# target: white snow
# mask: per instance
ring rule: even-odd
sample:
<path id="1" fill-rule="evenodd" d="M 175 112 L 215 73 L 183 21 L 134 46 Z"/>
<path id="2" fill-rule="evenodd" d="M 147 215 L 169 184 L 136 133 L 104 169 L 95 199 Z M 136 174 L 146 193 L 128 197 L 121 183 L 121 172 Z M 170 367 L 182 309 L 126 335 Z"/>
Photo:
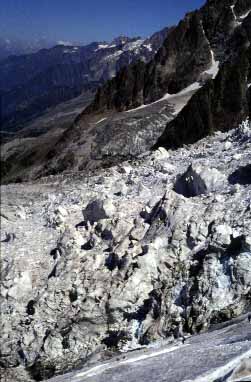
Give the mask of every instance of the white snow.
<path id="1" fill-rule="evenodd" d="M 174 94 L 172 94 L 166 93 L 163 97 L 156 101 L 152 103 L 148 104 L 144 104 L 134 109 L 133 109 L 126 111 L 128 113 L 140 110 L 145 108 L 162 101 L 167 100 L 174 100 L 176 101 L 174 105 L 175 107 L 175 113 L 177 114 L 183 108 L 185 104 L 181 102 L 182 103 L 178 102 L 177 98 L 183 96 L 188 95 L 188 94 L 201 88 L 202 85 L 198 82 L 195 82 L 190 85 L 179 92 Z M 205 74 L 211 75 L 212 79 L 215 79 L 219 71 L 219 68 L 220 62 L 215 60 L 215 56 L 213 50 L 211 50 L 212 59 L 212 63 L 210 68 L 202 73 L 202 75 Z"/>
<path id="2" fill-rule="evenodd" d="M 195 82 L 182 90 L 180 92 L 173 94 L 166 93 L 162 98 L 152 103 L 146 105 L 144 104 L 134 109 L 132 109 L 125 112 L 128 113 L 140 110 L 165 100 L 173 100 L 181 96 L 187 95 L 188 94 L 193 91 L 197 90 L 202 87 L 201 86 L 199 82 Z M 176 113 L 178 112 L 176 109 Z"/>
<path id="3" fill-rule="evenodd" d="M 109 367 L 110 364 L 108 362 L 107 364 L 103 364 L 96 366 L 89 370 L 88 371 L 77 374 L 76 377 L 82 377 L 86 376 L 88 377 L 92 376 L 97 375 L 96 371 L 100 370 L 98 369 L 102 369 L 106 370 L 112 367 Z"/>
<path id="4" fill-rule="evenodd" d="M 235 7 L 235 5 L 231 5 L 230 7 L 232 11 L 235 21 L 235 26 L 237 26 L 241 25 L 244 19 L 248 16 L 251 11 L 251 9 L 244 14 L 237 17 L 234 9 Z"/>
<path id="5" fill-rule="evenodd" d="M 73 44 L 71 42 L 59 40 L 58 42 L 57 40 L 57 44 L 60 45 L 66 46 L 70 46 Z"/>
<path id="6" fill-rule="evenodd" d="M 95 375 L 97 375 L 105 371 L 110 369 L 120 367 L 118 366 L 123 365 L 135 363 L 139 361 L 147 359 L 171 352 L 172 352 L 180 348 L 180 344 L 179 346 L 175 346 L 168 348 L 163 349 L 156 352 L 153 352 L 148 354 L 144 354 L 134 358 L 130 358 L 124 361 L 107 363 L 96 366 L 84 372 L 82 372 L 76 375 L 77 379 L 79 377 L 91 377 Z M 188 345 L 182 345 L 183 349 L 186 346 L 190 346 Z"/>
<path id="7" fill-rule="evenodd" d="M 104 57 L 103 61 L 105 62 L 110 61 L 119 57 L 123 52 L 122 50 L 119 50 L 117 51 L 112 54 L 105 57 Z"/>
<path id="8" fill-rule="evenodd" d="M 251 11 L 250 9 L 249 11 L 244 14 L 238 17 L 241 19 L 244 19 L 248 16 Z"/>
<path id="9" fill-rule="evenodd" d="M 143 44 L 144 40 L 140 39 L 132 42 L 130 42 L 124 45 L 123 50 L 124 51 L 131 51 L 135 50 L 141 46 Z"/>
<path id="10" fill-rule="evenodd" d="M 107 119 L 108 118 L 103 118 L 99 120 L 99 121 L 95 123 L 96 125 Z"/>
<path id="11" fill-rule="evenodd" d="M 79 49 L 74 47 L 73 49 L 67 49 L 63 50 L 64 55 L 65 54 L 68 54 L 77 53 L 78 50 Z"/>
<path id="12" fill-rule="evenodd" d="M 230 7 L 232 11 L 234 17 L 235 23 L 235 25 L 236 27 L 242 24 L 242 23 L 237 20 L 237 17 L 234 10 L 235 6 L 235 5 L 236 4 L 230 6 Z"/>
<path id="13" fill-rule="evenodd" d="M 133 358 L 120 362 L 120 364 L 128 364 L 133 363 L 150 358 L 151 358 L 164 354 L 172 352 L 180 348 L 180 344 L 179 346 L 174 346 L 170 348 L 166 348 L 153 353 L 141 355 L 135 358 Z M 182 349 L 183 348 L 190 345 L 188 344 L 184 345 L 182 345 Z"/>
<path id="14" fill-rule="evenodd" d="M 213 79 L 215 79 L 219 71 L 219 66 L 220 62 L 215 60 L 215 56 L 213 50 L 211 49 L 212 60 L 212 64 L 210 69 L 206 70 L 207 71 L 203 72 L 211 76 L 212 76 Z"/>
<path id="15" fill-rule="evenodd" d="M 97 49 L 94 51 L 102 50 L 100 49 L 105 49 L 109 48 L 109 45 L 107 44 L 99 44 Z"/>
<path id="16" fill-rule="evenodd" d="M 143 46 L 149 50 L 150 52 L 154 49 L 152 49 L 152 45 L 150 44 L 144 44 Z"/>
<path id="17" fill-rule="evenodd" d="M 224 366 L 218 368 L 209 374 L 207 374 L 201 377 L 199 377 L 194 380 L 186 380 L 182 382 L 214 382 L 214 381 L 224 377 L 225 376 L 238 366 L 242 360 L 251 356 L 251 350 L 249 350 L 241 355 L 241 356 L 235 358 Z"/>
<path id="18" fill-rule="evenodd" d="M 237 17 L 234 10 L 235 4 L 234 4 L 230 6 L 231 9 L 235 20 L 237 20 Z"/>

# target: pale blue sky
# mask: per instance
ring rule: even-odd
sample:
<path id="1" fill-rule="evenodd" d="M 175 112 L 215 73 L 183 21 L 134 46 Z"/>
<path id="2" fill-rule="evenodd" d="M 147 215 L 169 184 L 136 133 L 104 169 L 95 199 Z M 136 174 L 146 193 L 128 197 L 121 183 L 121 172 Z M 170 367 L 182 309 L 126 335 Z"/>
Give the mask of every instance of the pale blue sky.
<path id="1" fill-rule="evenodd" d="M 56 40 L 77 41 L 85 43 L 93 41 L 98 41 L 109 40 L 121 34 L 132 36 L 147 36 L 160 29 L 166 26 L 175 24 L 182 18 L 185 13 L 201 6 L 205 1 L 201 0 L 97 0 L 1 0 L 0 23 L 0 36 L 6 38 L 36 39 L 45 37 L 49 40 Z"/>

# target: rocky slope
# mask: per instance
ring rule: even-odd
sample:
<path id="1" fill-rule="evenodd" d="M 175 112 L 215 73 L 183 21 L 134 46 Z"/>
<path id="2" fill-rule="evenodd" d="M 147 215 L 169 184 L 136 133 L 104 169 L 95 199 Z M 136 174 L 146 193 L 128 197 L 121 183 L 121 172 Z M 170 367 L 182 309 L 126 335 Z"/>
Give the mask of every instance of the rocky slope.
<path id="1" fill-rule="evenodd" d="M 237 125 L 243 117 L 251 113 L 251 73 L 250 69 L 251 57 L 250 43 L 251 31 L 251 1 L 223 1 L 219 2 L 208 1 L 199 11 L 190 13 L 180 22 L 178 26 L 170 31 L 162 47 L 152 61 L 148 65 L 136 64 L 127 68 L 124 72 L 120 72 L 116 78 L 108 82 L 99 90 L 93 103 L 86 109 L 85 113 L 95 112 L 110 109 L 123 110 L 136 107 L 143 104 L 148 104 L 162 97 L 167 93 L 177 93 L 192 83 L 197 84 L 198 91 L 188 103 L 174 121 L 168 122 L 165 130 L 156 145 L 172 148 L 196 141 L 216 130 L 228 130 L 232 125 Z"/>
<path id="2" fill-rule="evenodd" d="M 45 178 L 36 183 L 2 186 L 1 275 L 1 362 L 2 374 L 5 381 L 39 381 L 82 365 L 92 357 L 107 357 L 111 351 L 126 351 L 166 338 L 170 340 L 186 335 L 206 331 L 213 325 L 250 311 L 251 285 L 251 164 L 251 126 L 247 121 L 239 128 L 226 133 L 218 133 L 195 144 L 175 150 L 158 149 L 155 153 L 147 153 L 138 159 L 92 173 Z M 239 348 L 229 347 L 223 358 L 211 362 L 218 366 L 251 348 L 249 344 L 244 342 Z M 137 380 L 145 381 L 142 376 Z"/>
<path id="3" fill-rule="evenodd" d="M 82 171 L 110 165 L 139 155 L 149 149 L 155 147 L 177 148 L 185 144 L 193 143 L 217 130 L 225 131 L 233 127 L 237 127 L 240 121 L 250 114 L 251 90 L 251 73 L 250 68 L 251 52 L 250 43 L 251 29 L 251 0 L 223 1 L 219 2 L 208 0 L 200 10 L 187 14 L 177 27 L 168 29 L 165 41 L 150 63 L 139 62 L 125 67 L 112 79 L 99 88 L 94 100 L 67 130 L 57 134 L 57 140 L 45 136 L 35 142 L 25 141 L 14 141 L 4 147 L 2 157 L 5 182 L 30 179 L 66 171 Z M 37 157 L 34 153 L 34 147 L 42 147 L 44 141 L 48 142 Z"/>
<path id="4" fill-rule="evenodd" d="M 1 107 L 2 130 L 19 129 L 28 120 L 40 114 L 49 107 L 53 106 L 77 96 L 82 92 L 95 91 L 100 84 L 116 75 L 117 71 L 121 68 L 140 59 L 147 62 L 152 58 L 162 43 L 168 31 L 166 28 L 147 39 L 137 38 L 120 37 L 111 42 L 93 43 L 86 46 L 70 46 L 58 45 L 50 49 L 43 49 L 33 54 L 10 57 L 0 63 L 0 74 Z"/>
<path id="5" fill-rule="evenodd" d="M 138 156 L 152 147 L 163 132 L 168 121 L 172 120 L 196 90 L 192 87 L 170 98 L 164 99 L 146 108 L 138 109 L 129 112 L 89 115 L 66 130 L 62 131 L 56 127 L 40 137 L 31 139 L 20 136 L 2 146 L 1 151 L 2 167 L 2 180 L 6 183 L 13 181 L 19 181 L 38 178 L 42 176 L 65 172 L 88 171 L 102 167 L 106 167 L 124 160 Z"/>
<path id="6" fill-rule="evenodd" d="M 17 131 L 13 131 L 1 130 L 1 144 L 4 145 L 4 143 L 9 142 L 14 140 L 15 142 L 22 141 L 26 141 L 27 137 L 29 141 L 33 138 L 39 137 L 50 132 L 50 134 L 54 130 L 61 132 L 71 127 L 77 117 L 82 111 L 93 99 L 94 93 L 90 91 L 83 94 L 68 101 L 60 103 L 60 104 L 54 107 L 50 107 L 47 111 L 43 112 L 39 117 L 33 119 L 25 124 L 24 128 L 21 128 Z"/>

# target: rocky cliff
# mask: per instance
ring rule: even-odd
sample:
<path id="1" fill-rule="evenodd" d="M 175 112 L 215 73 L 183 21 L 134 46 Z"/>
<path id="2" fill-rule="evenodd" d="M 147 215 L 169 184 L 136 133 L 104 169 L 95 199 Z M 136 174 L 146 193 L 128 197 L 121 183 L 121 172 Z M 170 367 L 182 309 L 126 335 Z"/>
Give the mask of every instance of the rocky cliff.
<path id="1" fill-rule="evenodd" d="M 250 76 L 250 59 L 251 13 L 250 15 L 251 1 L 237 1 L 233 5 L 231 1 L 209 1 L 199 10 L 186 15 L 176 28 L 170 29 L 166 39 L 152 61 L 145 65 L 139 63 L 128 67 L 115 78 L 100 88 L 93 103 L 86 109 L 85 113 L 96 112 L 109 109 L 125 110 L 156 101 L 168 93 L 170 94 L 177 93 L 193 83 L 207 84 L 194 96 L 189 104 L 175 121 L 170 123 L 159 143 L 168 145 L 187 143 L 186 135 L 194 141 L 216 129 L 226 129 L 234 124 L 238 124 L 244 116 L 250 112 L 250 94 L 249 85 L 251 81 Z M 170 135 L 174 136 L 174 140 Z"/>

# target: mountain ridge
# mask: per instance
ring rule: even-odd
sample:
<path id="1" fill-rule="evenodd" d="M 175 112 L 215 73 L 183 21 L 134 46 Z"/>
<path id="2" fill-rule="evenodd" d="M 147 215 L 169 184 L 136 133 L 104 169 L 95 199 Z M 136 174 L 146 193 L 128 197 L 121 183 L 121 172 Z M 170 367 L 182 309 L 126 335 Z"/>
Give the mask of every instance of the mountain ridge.
<path id="1" fill-rule="evenodd" d="M 16 149 L 16 156 L 10 154 L 9 146 L 4 150 L 3 159 L 6 181 L 51 175 L 66 171 L 91 171 L 99 167 L 112 165 L 129 158 L 133 158 L 149 150 L 162 146 L 172 149 L 192 143 L 217 130 L 226 130 L 231 127 L 236 126 L 250 114 L 250 107 L 251 59 L 250 49 L 251 33 L 251 0 L 236 0 L 234 4 L 227 0 L 219 3 L 212 0 L 208 0 L 202 8 L 186 15 L 177 26 L 168 29 L 166 39 L 152 60 L 147 63 L 140 61 L 122 68 L 114 78 L 104 83 L 97 92 L 93 102 L 78 116 L 70 127 L 60 133 L 55 144 L 51 144 L 49 135 L 42 138 L 48 143 L 42 153 L 38 139 L 34 141 L 35 147 L 29 148 L 29 142 L 23 141 L 24 148 Z M 19 163 L 25 163 L 20 167 L 15 161 L 17 157 Z M 37 149 L 41 155 L 33 154 Z"/>
<path id="2" fill-rule="evenodd" d="M 137 38 L 130 38 L 121 36 L 109 43 L 103 42 L 94 42 L 85 46 L 70 46 L 58 45 L 49 49 L 43 49 L 30 55 L 12 56 L 0 63 L 0 85 L 2 109 L 2 129 L 9 130 L 16 129 L 48 108 L 75 97 L 90 90 L 94 92 L 98 86 L 108 79 L 114 76 L 120 68 L 140 58 L 147 61 L 151 58 L 162 42 L 169 28 L 165 28 L 147 39 Z"/>
<path id="3" fill-rule="evenodd" d="M 124 103 L 116 104 L 115 98 L 120 94 L 120 88 L 116 89 L 116 82 L 113 90 L 113 83 L 116 79 L 110 81 L 101 88 L 100 88 L 92 105 L 87 108 L 85 113 L 113 108 L 120 110 L 133 108 L 144 103 L 151 103 L 162 97 L 166 93 L 176 93 L 198 79 L 198 75 L 212 63 L 211 56 L 212 47 L 215 49 L 214 56 L 217 61 L 223 53 L 226 61 L 226 46 L 230 36 L 234 29 L 233 25 L 236 20 L 233 10 L 232 1 L 224 1 L 215 5 L 215 1 L 207 1 L 205 5 L 199 10 L 187 14 L 183 20 L 181 20 L 177 27 L 170 30 L 165 41 L 153 60 L 149 63 L 145 69 L 144 78 L 139 88 L 136 103 L 130 100 L 130 91 L 127 98 L 125 97 Z M 187 43 L 192 50 L 193 55 L 196 48 L 198 49 L 202 62 L 192 56 L 189 58 L 193 66 L 189 68 L 192 73 L 188 75 L 188 81 L 185 80 L 186 67 L 181 68 L 185 72 L 177 73 L 178 68 L 183 64 L 179 55 L 179 50 L 184 56 Z M 235 2 L 239 14 L 242 14 L 251 8 L 251 1 L 240 1 L 236 0 Z M 137 73 L 137 64 L 132 69 L 129 65 L 127 71 L 133 70 Z M 171 70 L 175 71 L 175 77 L 170 76 Z M 244 23 L 247 30 L 250 23 Z M 169 74 L 162 73 L 161 70 L 166 70 Z M 118 79 L 118 87 L 122 83 Z M 105 94 L 107 91 L 107 105 Z M 172 59 L 176 60 L 173 64 Z"/>

